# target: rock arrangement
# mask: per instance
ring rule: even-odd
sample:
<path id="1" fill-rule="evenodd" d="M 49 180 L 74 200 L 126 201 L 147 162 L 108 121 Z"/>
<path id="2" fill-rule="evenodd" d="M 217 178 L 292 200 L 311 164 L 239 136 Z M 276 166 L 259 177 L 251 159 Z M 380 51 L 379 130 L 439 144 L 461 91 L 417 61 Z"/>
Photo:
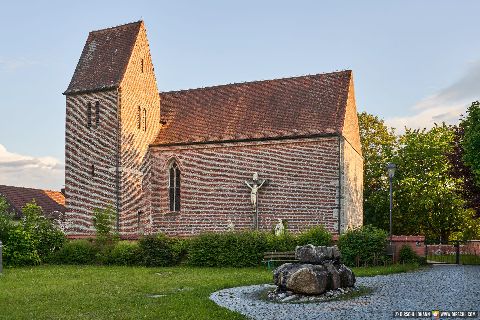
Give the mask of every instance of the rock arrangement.
<path id="1" fill-rule="evenodd" d="M 340 262 L 341 255 L 337 246 L 330 247 L 322 246 L 305 245 L 296 247 L 295 258 L 300 261 L 297 263 L 286 263 L 277 268 L 274 272 L 274 282 L 277 287 L 277 292 L 291 292 L 304 295 L 320 295 L 330 290 L 334 290 L 353 287 L 355 283 L 355 277 L 352 271 Z"/>

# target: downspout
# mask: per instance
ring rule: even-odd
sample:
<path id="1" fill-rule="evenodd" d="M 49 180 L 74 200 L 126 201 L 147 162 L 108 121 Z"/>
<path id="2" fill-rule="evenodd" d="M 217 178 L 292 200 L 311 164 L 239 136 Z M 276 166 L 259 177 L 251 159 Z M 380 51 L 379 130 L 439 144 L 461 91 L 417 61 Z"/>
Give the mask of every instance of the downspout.
<path id="1" fill-rule="evenodd" d="M 342 203 L 343 193 L 343 191 L 344 193 L 342 179 L 343 181 L 343 175 L 342 173 L 344 168 L 343 167 L 344 158 L 343 149 L 343 143 L 344 145 L 343 137 L 340 135 L 338 138 L 338 147 L 339 145 L 338 160 L 339 167 L 338 174 L 338 180 L 339 184 L 338 191 L 339 189 L 338 198 L 338 233 L 340 236 L 341 230 L 341 222 L 342 224 L 341 217 Z"/>
<path id="2" fill-rule="evenodd" d="M 121 89 L 117 87 L 117 122 L 116 149 L 116 154 L 115 158 L 116 163 L 115 172 L 116 175 L 115 180 L 115 186 L 116 206 L 115 204 L 116 210 L 116 230 L 118 234 L 120 231 L 120 159 L 121 145 L 120 147 L 121 138 L 120 140 L 121 134 Z"/>

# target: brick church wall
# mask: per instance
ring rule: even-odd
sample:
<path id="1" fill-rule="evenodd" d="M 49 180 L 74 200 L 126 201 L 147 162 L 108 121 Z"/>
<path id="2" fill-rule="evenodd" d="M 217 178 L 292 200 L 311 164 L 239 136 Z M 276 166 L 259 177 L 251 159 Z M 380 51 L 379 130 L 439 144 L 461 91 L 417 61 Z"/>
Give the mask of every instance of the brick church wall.
<path id="1" fill-rule="evenodd" d="M 151 189 L 152 217 L 155 231 L 185 236 L 207 231 L 226 231 L 229 219 L 233 222 L 236 230 L 245 229 L 253 229 L 253 214 L 250 202 L 250 191 L 244 182 L 251 179 L 253 172 L 258 172 L 259 179 L 268 179 L 268 184 L 264 185 L 259 194 L 259 229 L 267 231 L 272 229 L 279 218 L 287 220 L 289 232 L 296 232 L 315 225 L 323 225 L 332 232 L 338 232 L 339 142 L 338 136 L 312 139 L 284 140 L 265 142 L 196 145 L 169 147 L 152 147 L 152 185 Z M 181 212 L 169 212 L 168 183 L 168 166 L 174 158 L 181 168 Z"/>
<path id="2" fill-rule="evenodd" d="M 94 232 L 92 225 L 92 215 L 93 209 L 110 205 L 114 206 L 116 197 L 115 184 L 116 149 L 118 128 L 117 113 L 117 90 L 110 90 L 101 92 L 71 95 L 66 96 L 66 128 L 65 163 L 66 221 L 68 221 L 68 232 L 72 234 L 89 234 Z M 92 126 L 87 128 L 87 110 L 89 101 L 92 107 Z M 96 126 L 96 118 L 95 105 L 98 101 L 100 105 L 99 127 Z M 94 174 L 92 175 L 92 166 L 94 164 Z"/>
<path id="3" fill-rule="evenodd" d="M 160 100 L 145 28 L 142 22 L 124 77 L 120 85 L 120 93 L 121 143 L 120 152 L 121 156 L 120 165 L 121 170 L 120 199 L 120 233 L 125 234 L 136 234 L 140 225 L 148 224 L 146 213 L 149 208 L 145 208 L 143 200 L 143 178 L 148 176 L 149 168 L 148 146 L 155 138 L 159 130 L 160 120 Z M 146 123 L 144 111 L 146 111 Z M 138 125 L 140 116 L 140 128 Z"/>

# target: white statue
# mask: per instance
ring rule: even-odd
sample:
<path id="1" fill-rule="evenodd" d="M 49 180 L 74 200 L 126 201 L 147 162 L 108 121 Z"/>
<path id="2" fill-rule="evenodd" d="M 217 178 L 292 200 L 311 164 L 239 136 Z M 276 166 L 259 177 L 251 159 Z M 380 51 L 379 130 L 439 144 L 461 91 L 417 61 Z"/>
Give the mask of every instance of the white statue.
<path id="1" fill-rule="evenodd" d="M 258 192 L 259 190 L 265 182 L 265 180 L 262 180 L 259 184 L 258 175 L 255 171 L 255 173 L 253 173 L 253 180 L 252 184 L 249 184 L 248 181 L 245 181 L 245 183 L 251 190 L 251 202 L 254 210 L 258 209 L 257 208 L 257 206 Z"/>
<path id="2" fill-rule="evenodd" d="M 285 234 L 285 228 L 282 219 L 278 218 L 278 222 L 275 226 L 275 230 L 274 228 L 275 234 L 276 236 L 280 236 Z"/>
<path id="3" fill-rule="evenodd" d="M 233 232 L 235 227 L 231 219 L 230 218 L 227 222 L 227 231 L 232 232 Z"/>

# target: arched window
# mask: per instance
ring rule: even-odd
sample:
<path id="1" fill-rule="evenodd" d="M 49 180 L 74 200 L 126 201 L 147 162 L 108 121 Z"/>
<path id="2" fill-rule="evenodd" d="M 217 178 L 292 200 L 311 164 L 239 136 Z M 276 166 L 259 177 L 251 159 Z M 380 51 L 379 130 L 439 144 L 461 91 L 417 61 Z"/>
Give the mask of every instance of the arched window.
<path id="1" fill-rule="evenodd" d="M 143 114 L 144 118 L 144 131 L 148 130 L 147 129 L 147 112 L 145 108 L 143 109 L 144 115 Z"/>
<path id="2" fill-rule="evenodd" d="M 137 117 L 137 129 L 140 129 L 141 127 L 141 108 L 142 107 L 138 106 Z"/>
<path id="3" fill-rule="evenodd" d="M 170 211 L 180 211 L 180 179 L 181 173 L 179 168 L 176 162 L 175 161 L 170 165 L 169 172 L 169 193 Z"/>
<path id="4" fill-rule="evenodd" d="M 96 127 L 98 127 L 100 122 L 100 104 L 98 100 L 95 105 L 95 119 Z"/>
<path id="5" fill-rule="evenodd" d="M 90 102 L 89 101 L 87 108 L 87 127 L 90 128 L 92 124 L 92 107 Z"/>

